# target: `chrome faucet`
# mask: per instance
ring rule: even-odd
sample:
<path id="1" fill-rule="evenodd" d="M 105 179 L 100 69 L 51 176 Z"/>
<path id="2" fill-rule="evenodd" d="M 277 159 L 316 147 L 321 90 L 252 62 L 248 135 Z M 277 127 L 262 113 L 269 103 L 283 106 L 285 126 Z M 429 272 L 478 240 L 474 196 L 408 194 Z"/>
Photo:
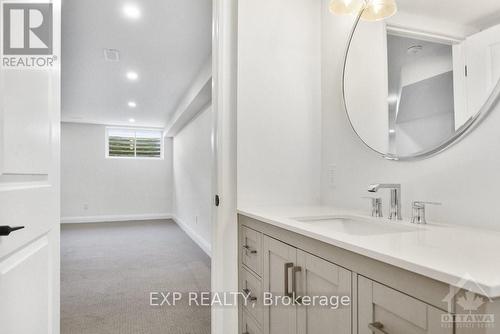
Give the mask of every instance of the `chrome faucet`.
<path id="1" fill-rule="evenodd" d="M 368 192 L 375 193 L 380 189 L 390 189 L 391 194 L 389 219 L 393 219 L 402 220 L 401 205 L 401 184 L 373 184 L 368 187 Z"/>
<path id="2" fill-rule="evenodd" d="M 371 203 L 371 216 L 374 217 L 381 218 L 383 217 L 382 206 L 382 198 L 378 197 L 362 197 L 365 199 L 369 199 Z"/>
<path id="3" fill-rule="evenodd" d="M 426 217 L 426 205 L 442 205 L 442 203 L 436 202 L 430 202 L 416 201 L 412 203 L 412 212 L 413 210 L 412 216 L 411 223 L 418 224 L 427 224 Z"/>

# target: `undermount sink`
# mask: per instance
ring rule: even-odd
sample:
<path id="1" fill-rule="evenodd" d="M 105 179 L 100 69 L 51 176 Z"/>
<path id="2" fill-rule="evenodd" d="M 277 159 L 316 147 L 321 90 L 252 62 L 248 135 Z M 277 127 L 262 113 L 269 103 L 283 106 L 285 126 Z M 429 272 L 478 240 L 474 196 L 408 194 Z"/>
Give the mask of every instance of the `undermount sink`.
<path id="1" fill-rule="evenodd" d="M 310 224 L 317 228 L 326 229 L 352 235 L 364 236 L 377 235 L 400 233 L 406 233 L 420 231 L 419 227 L 408 226 L 398 222 L 386 222 L 367 219 L 366 220 L 357 217 L 343 216 L 337 216 L 333 217 L 309 217 L 291 218 L 300 222 Z"/>

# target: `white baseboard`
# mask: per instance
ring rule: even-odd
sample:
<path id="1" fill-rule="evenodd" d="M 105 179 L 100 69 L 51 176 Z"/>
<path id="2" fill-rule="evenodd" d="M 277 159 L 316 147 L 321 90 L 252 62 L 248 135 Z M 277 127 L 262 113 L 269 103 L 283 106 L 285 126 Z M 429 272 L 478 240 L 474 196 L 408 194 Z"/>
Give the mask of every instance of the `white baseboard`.
<path id="1" fill-rule="evenodd" d="M 211 247 L 209 242 L 203 238 L 197 233 L 188 225 L 180 219 L 174 215 L 172 218 L 177 224 L 195 243 L 210 257 L 211 257 Z"/>
<path id="2" fill-rule="evenodd" d="M 162 214 L 149 214 L 127 215 L 111 215 L 93 216 L 71 217 L 61 217 L 61 224 L 84 223 L 112 222 L 123 221 L 132 221 L 149 220 L 168 219 L 172 219 L 172 215 L 164 213 Z"/>

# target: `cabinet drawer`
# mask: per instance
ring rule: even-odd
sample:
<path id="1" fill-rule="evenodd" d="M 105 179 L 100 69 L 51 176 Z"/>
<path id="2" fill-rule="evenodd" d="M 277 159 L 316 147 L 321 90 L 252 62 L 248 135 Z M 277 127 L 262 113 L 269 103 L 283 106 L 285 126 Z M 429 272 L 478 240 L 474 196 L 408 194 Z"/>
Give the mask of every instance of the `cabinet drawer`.
<path id="1" fill-rule="evenodd" d="M 261 327 L 263 323 L 263 308 L 262 299 L 263 295 L 262 288 L 262 280 L 246 269 L 244 267 L 241 271 L 241 288 L 242 292 L 246 294 L 250 297 L 247 301 L 246 307 L 243 300 L 243 307 L 257 322 Z M 255 298 L 255 301 L 250 299 Z"/>
<path id="2" fill-rule="evenodd" d="M 445 312 L 440 310 L 421 301 L 361 276 L 359 276 L 358 283 L 358 334 L 365 334 L 380 333 L 397 334 L 401 333 L 408 334 L 453 334 L 453 329 L 442 323 L 441 318 Z M 375 328 L 379 327 L 379 331 Z"/>
<path id="3" fill-rule="evenodd" d="M 259 276 L 263 275 L 262 274 L 262 235 L 261 233 L 243 226 L 241 228 L 241 260 L 243 264 L 244 264 Z"/>
<path id="4" fill-rule="evenodd" d="M 242 311 L 242 319 L 241 334 L 262 334 L 262 332 L 257 324 L 246 311 Z"/>

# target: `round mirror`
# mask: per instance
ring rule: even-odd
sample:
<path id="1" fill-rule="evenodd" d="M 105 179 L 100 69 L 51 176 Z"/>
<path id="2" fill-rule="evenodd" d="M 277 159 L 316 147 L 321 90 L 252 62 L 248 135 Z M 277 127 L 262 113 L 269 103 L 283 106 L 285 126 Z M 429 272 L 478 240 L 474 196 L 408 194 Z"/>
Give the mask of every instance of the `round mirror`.
<path id="1" fill-rule="evenodd" d="M 408 160 L 428 157 L 445 149 L 474 127 L 494 106 L 498 100 L 500 89 L 500 1 L 482 0 L 469 1 L 463 0 L 444 1 L 426 0 L 396 0 L 397 7 L 392 0 L 351 0 L 360 3 L 356 10 L 359 14 L 350 38 L 345 60 L 343 81 L 344 101 L 348 116 L 353 129 L 365 144 L 388 159 Z M 383 6 L 384 2 L 392 4 L 390 17 L 372 17 L 377 10 L 376 6 Z"/>

